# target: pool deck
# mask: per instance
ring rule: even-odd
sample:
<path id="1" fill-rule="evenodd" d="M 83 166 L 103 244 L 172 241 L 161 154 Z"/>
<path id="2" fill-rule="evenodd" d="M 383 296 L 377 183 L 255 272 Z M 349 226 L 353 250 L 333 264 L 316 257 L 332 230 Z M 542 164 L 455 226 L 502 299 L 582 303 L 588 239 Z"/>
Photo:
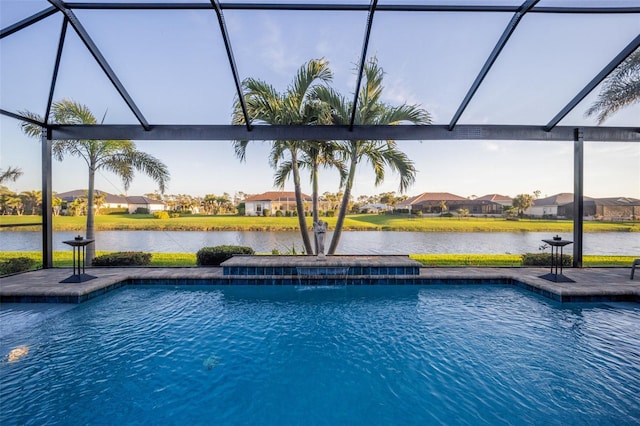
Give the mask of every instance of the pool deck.
<path id="1" fill-rule="evenodd" d="M 236 276 L 224 275 L 222 267 L 198 267 L 172 268 L 150 267 L 106 268 L 88 267 L 86 272 L 97 278 L 78 283 L 60 283 L 72 274 L 71 268 L 43 269 L 0 278 L 0 303 L 20 302 L 79 303 L 128 285 L 150 284 L 177 285 L 224 285 L 243 284 L 266 285 L 298 283 L 296 276 Z M 560 302 L 608 302 L 623 301 L 640 303 L 640 274 L 630 281 L 630 268 L 587 268 L 581 269 L 565 268 L 564 275 L 575 282 L 553 282 L 540 277 L 550 272 L 548 268 L 499 268 L 459 267 L 455 268 L 421 267 L 418 275 L 389 275 L 349 277 L 350 282 L 361 284 L 414 284 L 418 285 L 449 284 L 461 284 L 461 280 L 468 284 L 499 284 L 514 285 Z"/>

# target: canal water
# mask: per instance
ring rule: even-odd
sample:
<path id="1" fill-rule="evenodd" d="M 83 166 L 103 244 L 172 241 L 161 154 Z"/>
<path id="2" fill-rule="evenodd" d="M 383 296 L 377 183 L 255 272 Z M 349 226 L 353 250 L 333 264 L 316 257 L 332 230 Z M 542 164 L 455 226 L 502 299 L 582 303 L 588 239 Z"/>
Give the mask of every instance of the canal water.
<path id="1" fill-rule="evenodd" d="M 433 253 L 454 254 L 518 254 L 538 252 L 543 239 L 549 239 L 555 234 L 546 232 L 496 233 L 440 233 L 377 231 L 344 231 L 338 249 L 338 254 L 429 254 Z M 101 231 L 96 234 L 96 250 L 112 251 L 181 252 L 196 252 L 202 247 L 222 245 L 239 245 L 252 247 L 256 252 L 270 252 L 275 249 L 282 253 L 303 251 L 299 232 L 213 231 L 208 232 L 196 231 Z M 623 255 L 640 256 L 640 234 L 625 232 L 608 232 L 604 233 L 588 233 L 584 235 L 584 253 L 591 255 Z M 40 251 L 42 245 L 40 232 L 0 232 L 0 251 Z M 62 241 L 73 238 L 79 232 L 53 232 L 53 250 L 70 250 Z M 573 239 L 572 233 L 560 233 L 563 239 Z M 326 246 L 333 235 L 329 231 Z M 566 251 L 571 252 L 570 245 Z"/>

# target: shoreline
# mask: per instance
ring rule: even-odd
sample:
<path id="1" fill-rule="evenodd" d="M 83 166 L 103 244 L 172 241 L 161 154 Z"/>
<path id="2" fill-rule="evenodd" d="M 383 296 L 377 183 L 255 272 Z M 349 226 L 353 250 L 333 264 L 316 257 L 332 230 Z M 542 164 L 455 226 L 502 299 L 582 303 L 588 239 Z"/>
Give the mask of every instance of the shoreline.
<path id="1" fill-rule="evenodd" d="M 346 216 L 343 231 L 444 232 L 468 233 L 481 232 L 493 233 L 498 232 L 514 233 L 531 232 L 573 233 L 573 221 L 565 219 L 530 219 L 508 220 L 504 218 L 482 217 L 413 217 L 389 215 L 358 214 Z M 277 232 L 299 232 L 297 217 L 214 216 L 190 215 L 166 219 L 156 219 L 151 215 L 101 215 L 95 216 L 95 231 L 188 231 L 205 232 L 228 231 Z M 41 226 L 35 224 L 41 221 L 41 216 L 0 216 L 0 232 L 39 231 Z M 640 232 L 640 221 L 605 222 L 601 221 L 584 221 L 584 233 L 613 232 Z M 53 232 L 74 231 L 85 231 L 86 216 L 55 216 L 53 220 Z M 321 217 L 328 223 L 329 231 L 334 229 L 337 217 Z M 312 231 L 312 222 L 310 216 L 307 220 L 307 228 Z M 27 223 L 32 226 L 22 226 Z"/>

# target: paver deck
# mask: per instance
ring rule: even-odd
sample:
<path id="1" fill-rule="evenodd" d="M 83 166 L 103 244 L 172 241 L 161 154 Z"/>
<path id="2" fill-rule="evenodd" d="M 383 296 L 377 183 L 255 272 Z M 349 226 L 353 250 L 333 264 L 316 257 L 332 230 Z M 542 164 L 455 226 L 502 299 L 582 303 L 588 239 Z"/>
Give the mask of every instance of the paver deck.
<path id="1" fill-rule="evenodd" d="M 0 302 L 40 302 L 79 303 L 127 285 L 151 283 L 178 285 L 229 285 L 241 283 L 262 284 L 284 283 L 299 284 L 294 277 L 278 277 L 278 281 L 272 281 L 273 276 L 258 277 L 252 276 L 250 282 L 241 276 L 225 276 L 221 267 L 158 268 L 154 267 L 134 268 L 92 268 L 86 270 L 97 278 L 81 283 L 59 283 L 73 273 L 70 268 L 44 269 L 0 278 Z M 516 285 L 549 298 L 562 302 L 632 301 L 640 304 L 640 279 L 629 280 L 630 268 L 603 268 L 565 269 L 564 274 L 576 282 L 552 282 L 539 277 L 549 272 L 547 268 L 475 268 L 471 267 L 449 268 L 430 267 L 421 269 L 418 276 L 409 277 L 411 284 L 459 284 L 463 279 L 465 283 L 474 284 L 490 283 Z M 384 284 L 402 284 L 403 276 L 376 276 L 376 282 Z"/>

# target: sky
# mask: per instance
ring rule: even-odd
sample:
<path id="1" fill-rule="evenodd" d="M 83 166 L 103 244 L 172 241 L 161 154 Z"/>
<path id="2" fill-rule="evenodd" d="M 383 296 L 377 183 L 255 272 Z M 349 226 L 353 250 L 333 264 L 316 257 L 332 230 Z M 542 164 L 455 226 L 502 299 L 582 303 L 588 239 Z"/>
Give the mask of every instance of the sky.
<path id="1" fill-rule="evenodd" d="M 230 124 L 235 89 L 214 12 L 208 11 L 76 11 L 78 17 L 150 124 Z M 605 15 L 529 14 L 524 17 L 464 114 L 459 124 L 511 124 L 544 125 L 621 50 L 640 33 L 640 14 Z M 383 100 L 391 105 L 416 104 L 430 112 L 434 123 L 447 125 L 513 14 L 509 13 L 426 13 L 376 12 L 367 56 L 375 55 L 385 72 Z M 407 196 L 428 192 L 448 192 L 466 197 L 495 193 L 512 196 L 539 190 L 543 196 L 573 191 L 573 142 L 479 141 L 398 141 L 398 145 L 415 163 L 418 174 Z M 356 82 L 354 71 L 361 51 L 367 12 L 264 12 L 227 10 L 224 15 L 240 77 L 260 78 L 284 92 L 302 63 L 314 58 L 327 58 L 333 72 L 332 86 L 351 99 Z M 243 192 L 250 195 L 273 190 L 273 172 L 267 161 L 269 142 L 251 142 L 244 164 L 236 158 L 230 141 L 136 141 L 137 147 L 167 164 L 171 177 L 166 193 L 199 195 Z M 26 29 L 0 40 L 0 108 L 16 113 L 26 110 L 44 114 L 62 20 L 58 13 Z M 70 98 L 87 105 L 106 124 L 137 124 L 135 118 L 72 29 L 68 29 L 54 99 Z M 586 142 L 584 195 L 595 197 L 623 196 L 640 198 L 640 143 Z M 0 115 L 0 168 L 20 167 L 25 175 L 6 185 L 15 192 L 41 188 L 40 141 L 23 136 L 18 120 Z M 87 187 L 87 167 L 80 160 L 69 157 L 53 165 L 53 191 L 62 192 Z M 97 174 L 96 188 L 115 194 L 140 195 L 158 190 L 153 181 L 139 173 L 127 192 L 118 177 L 103 171 Z M 356 197 L 398 190 L 399 179 L 389 171 L 383 184 L 376 188 L 372 171 L 366 164 L 360 164 L 353 192 Z M 47 1 L 0 1 L 0 22 L 2 29 L 49 6 Z M 596 125 L 595 119 L 582 115 L 598 94 L 598 88 L 573 110 L 559 125 Z M 636 104 L 610 117 L 605 126 L 640 126 L 640 105 Z M 321 171 L 320 193 L 339 191 L 336 171 Z M 585 4 L 567 0 L 541 0 L 539 5 Z M 311 188 L 306 173 L 303 177 L 303 191 L 310 194 Z M 506 0 L 490 4 L 520 4 Z M 620 1 L 613 3 L 629 6 L 634 2 Z M 592 0 L 591 5 L 612 3 Z M 471 0 L 464 4 L 488 4 Z M 292 191 L 291 181 L 284 188 Z"/>

